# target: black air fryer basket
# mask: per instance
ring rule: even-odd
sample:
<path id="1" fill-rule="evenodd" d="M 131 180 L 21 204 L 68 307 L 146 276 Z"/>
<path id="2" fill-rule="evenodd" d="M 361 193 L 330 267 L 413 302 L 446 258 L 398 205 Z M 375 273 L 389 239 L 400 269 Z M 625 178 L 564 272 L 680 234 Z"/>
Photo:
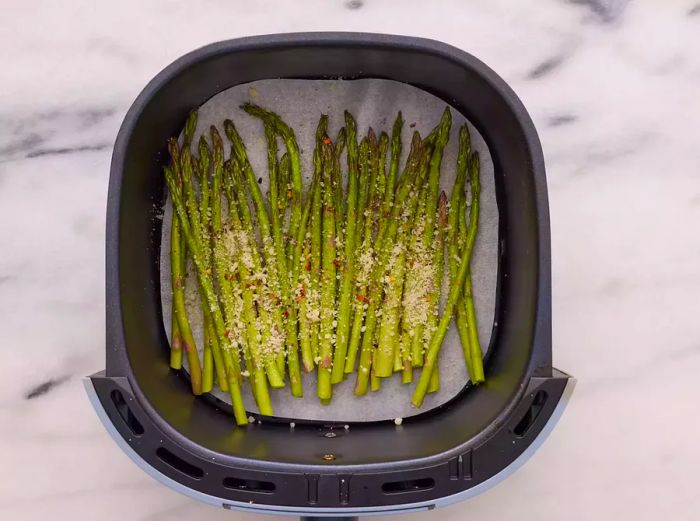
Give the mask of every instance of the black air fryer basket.
<path id="1" fill-rule="evenodd" d="M 167 485 L 201 501 L 228 508 L 271 513 L 295 513 L 312 516 L 353 516 L 359 513 L 395 513 L 428 509 L 474 496 L 507 476 L 533 453 L 556 423 L 573 387 L 573 379 L 552 367 L 551 324 L 550 233 L 544 162 L 534 125 L 516 95 L 493 71 L 467 53 L 438 42 L 407 37 L 346 33 L 307 33 L 244 38 L 210 45 L 180 58 L 154 78 L 131 106 L 117 137 L 112 160 L 107 213 L 106 280 L 107 327 L 106 369 L 85 381 L 97 413 L 116 442 L 141 468 Z M 468 386 L 448 404 L 405 420 L 399 427 L 391 421 L 343 424 L 298 421 L 293 430 L 287 422 L 267 421 L 236 429 L 228 409 L 212 398 L 192 396 L 187 381 L 167 366 L 168 343 L 161 315 L 159 263 L 161 226 L 157 209 L 163 205 L 165 193 L 162 168 L 167 160 L 166 139 L 180 132 L 188 113 L 222 90 L 244 83 L 269 78 L 382 78 L 404 82 L 434 94 L 464 114 L 486 140 L 494 163 L 499 219 L 499 259 L 497 301 L 491 344 L 485 361 L 486 383 L 477 387 Z"/>

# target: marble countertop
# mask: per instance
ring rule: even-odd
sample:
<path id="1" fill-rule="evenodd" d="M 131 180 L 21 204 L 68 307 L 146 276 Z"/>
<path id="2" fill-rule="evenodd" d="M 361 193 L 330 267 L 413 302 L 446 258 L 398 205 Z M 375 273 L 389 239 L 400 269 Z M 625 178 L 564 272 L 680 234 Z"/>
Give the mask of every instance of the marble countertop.
<path id="1" fill-rule="evenodd" d="M 264 519 L 258 515 L 227 512 L 197 503 L 156 483 L 132 463 L 110 439 L 86 400 L 81 378 L 104 367 L 104 217 L 111 149 L 122 117 L 139 91 L 159 70 L 184 53 L 209 42 L 247 35 L 295 31 L 341 30 L 406 34 L 444 40 L 481 58 L 507 80 L 523 100 L 538 127 L 547 162 L 552 225 L 555 365 L 580 379 L 571 404 L 549 439 L 526 465 L 502 484 L 474 499 L 436 512 L 412 515 L 411 519 L 538 519 L 697 520 L 700 516 L 697 476 L 700 459 L 698 400 L 700 391 L 700 5 L 697 1 L 549 0 L 538 2 L 454 1 L 319 0 L 300 2 L 155 1 L 151 2 L 7 1 L 0 19 L 0 54 L 4 72 L 0 90 L 0 319 L 2 333 L 0 375 L 0 519 L 85 519 L 151 521 L 170 519 Z"/>

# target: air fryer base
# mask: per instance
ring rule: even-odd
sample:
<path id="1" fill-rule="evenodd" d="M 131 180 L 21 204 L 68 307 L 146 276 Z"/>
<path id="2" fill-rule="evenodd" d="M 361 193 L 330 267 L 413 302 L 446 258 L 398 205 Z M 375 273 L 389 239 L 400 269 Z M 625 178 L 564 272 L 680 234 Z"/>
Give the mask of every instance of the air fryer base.
<path id="1" fill-rule="evenodd" d="M 123 451 L 147 474 L 174 490 L 202 502 L 227 509 L 270 514 L 333 517 L 346 517 L 417 512 L 445 506 L 476 496 L 499 483 L 520 468 L 542 444 L 556 425 L 567 405 L 576 383 L 575 379 L 555 369 L 551 378 L 533 377 L 522 399 L 509 418 L 480 446 L 463 455 L 446 459 L 439 464 L 375 474 L 364 469 L 357 473 L 336 467 L 319 468 L 318 474 L 296 474 L 292 464 L 286 470 L 283 465 L 279 473 L 258 472 L 243 468 L 235 469 L 196 456 L 177 445 L 151 421 L 130 392 L 131 387 L 126 377 L 107 377 L 101 372 L 85 379 L 84 383 L 89 398 L 104 427 Z M 257 504 L 256 500 L 267 493 L 255 489 L 255 483 L 273 483 L 277 494 L 290 494 L 287 505 Z M 190 467 L 199 469 L 197 479 L 177 468 L 180 464 L 166 461 L 157 452 L 163 448 Z M 363 504 L 376 506 L 348 506 L 352 501 L 349 484 L 352 479 L 354 490 L 365 489 Z M 409 484 L 406 490 L 396 493 L 385 493 L 384 484 L 401 482 Z M 252 484 L 252 488 L 233 490 L 224 486 L 226 480 Z M 426 490 L 417 485 L 411 490 L 410 483 L 420 484 L 432 479 L 434 486 Z M 116 402 L 113 397 L 116 389 L 125 400 Z M 317 427 L 321 436 L 333 429 Z M 299 481 L 298 486 L 290 486 L 289 479 Z M 186 478 L 198 484 L 185 485 Z M 386 503 L 387 498 L 395 499 L 393 503 Z M 304 489 L 303 499 L 297 493 Z"/>

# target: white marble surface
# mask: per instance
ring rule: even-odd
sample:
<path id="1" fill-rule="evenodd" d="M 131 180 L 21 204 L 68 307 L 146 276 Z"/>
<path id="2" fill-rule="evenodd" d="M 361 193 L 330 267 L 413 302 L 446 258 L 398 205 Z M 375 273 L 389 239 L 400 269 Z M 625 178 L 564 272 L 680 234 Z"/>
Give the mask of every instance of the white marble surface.
<path id="1" fill-rule="evenodd" d="M 138 469 L 107 436 L 83 394 L 81 377 L 104 367 L 104 212 L 111 147 L 124 112 L 148 80 L 179 55 L 209 42 L 244 35 L 305 30 L 353 30 L 416 35 L 440 39 L 474 53 L 509 81 L 531 112 L 543 142 L 548 168 L 553 231 L 555 364 L 580 379 L 572 403 L 552 436 L 526 466 L 498 487 L 473 500 L 436 512 L 412 515 L 411 519 L 540 519 L 697 520 L 700 516 L 699 467 L 700 319 L 700 5 L 695 1 L 580 0 L 440 2 L 372 0 L 150 2 L 5 1 L 0 18 L 0 209 L 0 323 L 4 338 L 0 345 L 0 519 L 72 519 L 131 520 L 264 518 L 202 506 L 161 486 Z"/>

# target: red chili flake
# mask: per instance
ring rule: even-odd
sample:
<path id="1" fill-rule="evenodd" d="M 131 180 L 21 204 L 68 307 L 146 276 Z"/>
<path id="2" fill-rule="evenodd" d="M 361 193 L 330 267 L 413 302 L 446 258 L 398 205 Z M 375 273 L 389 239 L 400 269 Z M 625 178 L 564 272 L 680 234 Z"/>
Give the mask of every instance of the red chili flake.
<path id="1" fill-rule="evenodd" d="M 309 271 L 311 270 L 311 266 L 310 262 L 307 262 L 305 265 L 305 271 Z"/>
<path id="2" fill-rule="evenodd" d="M 293 191 L 289 190 L 287 192 L 287 198 L 290 199 L 292 198 L 292 192 Z"/>
<path id="3" fill-rule="evenodd" d="M 331 139 L 327 136 L 325 136 L 322 138 L 322 142 L 327 145 L 330 145 L 332 143 Z"/>
<path id="4" fill-rule="evenodd" d="M 289 317 L 289 310 L 285 309 L 283 312 L 283 316 L 285 319 Z"/>
<path id="5" fill-rule="evenodd" d="M 324 369 L 327 369 L 331 367 L 331 358 L 327 356 L 328 357 L 324 357 L 321 362 L 320 367 Z"/>
<path id="6" fill-rule="evenodd" d="M 358 294 L 356 297 L 356 298 L 358 301 L 363 303 L 367 301 L 368 300 L 366 296 L 361 294 Z"/>
<path id="7" fill-rule="evenodd" d="M 333 260 L 334 265 L 336 268 L 340 268 L 342 264 L 342 262 L 341 260 L 336 258 L 336 259 Z"/>
<path id="8" fill-rule="evenodd" d="M 231 331 L 227 330 L 224 333 L 224 337 L 227 338 L 229 338 L 230 332 Z"/>

